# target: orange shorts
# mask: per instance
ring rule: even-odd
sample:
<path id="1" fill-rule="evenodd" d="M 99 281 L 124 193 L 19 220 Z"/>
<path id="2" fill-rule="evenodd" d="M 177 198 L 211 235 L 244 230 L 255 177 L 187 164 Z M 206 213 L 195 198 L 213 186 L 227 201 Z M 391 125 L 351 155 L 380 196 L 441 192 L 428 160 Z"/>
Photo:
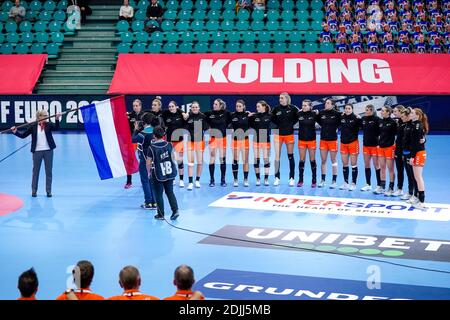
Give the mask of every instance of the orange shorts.
<path id="1" fill-rule="evenodd" d="M 341 154 L 359 155 L 359 142 L 360 141 L 356 140 L 352 142 L 347 144 L 341 143 L 340 146 L 340 150 Z"/>
<path id="2" fill-rule="evenodd" d="M 174 141 L 176 142 L 172 142 L 173 148 L 176 152 L 180 153 L 184 152 L 184 141 Z"/>
<path id="3" fill-rule="evenodd" d="M 210 137 L 209 142 L 209 148 L 220 148 L 225 149 L 227 146 L 227 138 L 225 137 L 222 138 Z"/>
<path id="4" fill-rule="evenodd" d="M 254 142 L 253 144 L 253 148 L 256 149 L 270 149 L 270 142 Z"/>
<path id="5" fill-rule="evenodd" d="M 277 143 L 284 143 L 288 144 L 290 143 L 294 143 L 295 139 L 293 134 L 291 135 L 274 135 L 274 142 Z"/>
<path id="6" fill-rule="evenodd" d="M 193 141 L 188 141 L 188 150 L 191 151 L 204 151 L 205 147 L 205 142 L 203 141 L 191 142 Z"/>
<path id="7" fill-rule="evenodd" d="M 306 141 L 302 140 L 298 140 L 298 148 L 315 149 L 317 148 L 316 141 L 317 140 Z"/>
<path id="8" fill-rule="evenodd" d="M 426 161 L 426 151 L 421 151 L 417 152 L 415 157 L 413 159 L 413 166 L 424 166 Z"/>
<path id="9" fill-rule="evenodd" d="M 320 142 L 320 150 L 328 150 L 333 152 L 337 152 L 338 148 L 337 140 L 332 141 L 328 141 L 322 140 Z"/>
<path id="10" fill-rule="evenodd" d="M 378 156 L 378 149 L 377 151 L 378 147 L 376 146 L 363 146 L 363 152 L 364 154 L 368 154 L 374 156 Z"/>
<path id="11" fill-rule="evenodd" d="M 236 150 L 239 149 L 249 149 L 249 139 L 245 139 L 243 140 L 232 140 L 232 149 Z"/>
<path id="12" fill-rule="evenodd" d="M 394 159 L 395 154 L 395 150 L 396 146 L 394 144 L 393 146 L 387 147 L 378 147 L 377 151 L 379 157 L 383 157 L 387 159 Z"/>

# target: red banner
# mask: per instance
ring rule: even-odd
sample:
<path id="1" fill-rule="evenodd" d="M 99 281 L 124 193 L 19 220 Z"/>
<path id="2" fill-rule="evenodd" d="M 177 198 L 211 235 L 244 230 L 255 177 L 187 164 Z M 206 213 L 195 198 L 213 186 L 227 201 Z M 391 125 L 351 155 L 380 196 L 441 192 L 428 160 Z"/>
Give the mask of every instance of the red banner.
<path id="1" fill-rule="evenodd" d="M 120 54 L 109 92 L 114 94 L 270 94 L 286 91 L 293 94 L 450 94 L 450 55 L 442 54 Z"/>
<path id="2" fill-rule="evenodd" d="M 8 55 L 0 55 L 0 94 L 31 94 L 36 83 L 40 75 L 47 58 L 47 54 L 20 54 Z"/>

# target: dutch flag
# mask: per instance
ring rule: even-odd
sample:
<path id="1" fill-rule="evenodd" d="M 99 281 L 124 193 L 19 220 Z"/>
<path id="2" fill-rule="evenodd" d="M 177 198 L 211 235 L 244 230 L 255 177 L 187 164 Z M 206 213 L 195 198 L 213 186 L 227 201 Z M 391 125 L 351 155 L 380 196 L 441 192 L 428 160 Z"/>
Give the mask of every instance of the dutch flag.
<path id="1" fill-rule="evenodd" d="M 86 134 L 95 160 L 99 175 L 102 180 L 119 177 L 134 173 L 138 171 L 138 164 L 132 143 L 130 130 L 126 114 L 126 107 L 124 95 L 117 97 L 94 103 L 80 108 L 84 123 Z"/>

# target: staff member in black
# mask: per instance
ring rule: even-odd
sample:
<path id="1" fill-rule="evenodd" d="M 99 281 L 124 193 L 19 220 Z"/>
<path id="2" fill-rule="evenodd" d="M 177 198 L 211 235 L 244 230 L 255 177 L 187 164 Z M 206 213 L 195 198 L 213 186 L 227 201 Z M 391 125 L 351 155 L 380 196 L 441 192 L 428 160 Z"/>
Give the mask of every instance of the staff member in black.
<path id="1" fill-rule="evenodd" d="M 157 213 L 154 217 L 160 220 L 164 220 L 164 207 L 163 192 L 165 192 L 169 202 L 172 211 L 171 220 L 175 220 L 179 217 L 177 201 L 173 191 L 173 181 L 177 175 L 176 164 L 172 159 L 173 148 L 171 143 L 164 140 L 165 132 L 162 127 L 159 126 L 154 129 L 153 134 L 156 140 L 152 142 L 147 150 L 147 168 L 149 176 L 152 180 L 157 204 Z"/>
<path id="2" fill-rule="evenodd" d="M 402 197 L 403 195 L 404 173 L 405 169 L 405 165 L 403 159 L 403 150 L 402 145 L 404 130 L 406 123 L 401 119 L 401 115 L 405 108 L 403 105 L 397 105 L 393 110 L 394 119 L 397 123 L 397 130 L 396 139 L 395 146 L 396 144 L 395 153 L 395 161 L 397 172 L 397 190 L 393 194 L 393 196 L 397 196 Z"/>
<path id="3" fill-rule="evenodd" d="M 31 150 L 33 157 L 32 184 L 32 197 L 36 197 L 37 195 L 39 176 L 40 169 L 43 159 L 45 164 L 46 182 L 46 187 L 47 197 L 52 197 L 51 187 L 52 183 L 53 150 L 56 146 L 51 132 L 59 129 L 59 120 L 61 116 L 60 112 L 56 115 L 55 124 L 42 119 L 48 118 L 48 113 L 44 110 L 39 110 L 36 115 L 38 122 L 30 126 L 23 132 L 19 132 L 14 125 L 11 129 L 13 134 L 23 139 L 32 134 Z"/>

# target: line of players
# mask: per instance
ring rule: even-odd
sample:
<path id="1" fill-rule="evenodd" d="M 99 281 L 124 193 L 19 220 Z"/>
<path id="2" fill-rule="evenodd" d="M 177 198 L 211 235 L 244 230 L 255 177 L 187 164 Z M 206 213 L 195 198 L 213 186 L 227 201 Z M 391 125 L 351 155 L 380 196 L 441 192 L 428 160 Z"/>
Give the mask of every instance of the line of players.
<path id="1" fill-rule="evenodd" d="M 275 172 L 274 186 L 280 185 L 280 158 L 282 146 L 286 145 L 289 168 L 289 186 L 295 186 L 294 127 L 298 122 L 299 176 L 297 187 L 302 187 L 307 153 L 312 173 L 312 187 L 326 187 L 327 161 L 329 156 L 332 167 L 332 180 L 329 188 L 337 188 L 337 175 L 338 131 L 340 131 L 340 150 L 343 166 L 342 170 L 345 183 L 339 189 L 352 191 L 356 189 L 358 170 L 357 162 L 359 151 L 358 133 L 362 130 L 366 182 L 360 191 L 371 191 L 371 162 L 376 171 L 376 187 L 372 192 L 389 196 L 398 196 L 418 207 L 423 206 L 425 197 L 422 170 L 426 160 L 425 137 L 429 130 L 426 116 L 420 108 L 406 108 L 398 104 L 394 109 L 384 105 L 379 118 L 373 105 L 366 105 L 364 117 L 355 116 L 352 104 L 345 105 L 344 112 L 339 112 L 331 99 L 326 100 L 324 110 L 313 110 L 311 100 L 303 100 L 301 110 L 292 104 L 288 92 L 279 95 L 279 104 L 272 109 L 265 101 L 261 100 L 256 105 L 256 112 L 247 112 L 244 100 L 237 100 L 234 112 L 227 111 L 225 102 L 219 98 L 215 100 L 211 110 L 201 113 L 199 102 L 193 101 L 189 112 L 185 113 L 178 107 L 175 101 L 170 101 L 168 110 L 162 110 L 161 99 L 153 99 L 151 112 L 154 117 L 154 125 L 163 125 L 166 129 L 167 140 L 173 143 L 180 177 L 179 186 L 184 188 L 184 152 L 187 145 L 188 190 L 201 187 L 200 180 L 203 164 L 203 153 L 205 149 L 205 131 L 209 130 L 209 165 L 210 181 L 209 186 L 215 186 L 215 161 L 219 159 L 221 176 L 220 185 L 225 186 L 226 165 L 227 129 L 233 129 L 232 143 L 233 157 L 232 168 L 235 186 L 239 185 L 238 179 L 239 161 L 241 156 L 243 167 L 244 178 L 243 185 L 248 186 L 249 165 L 250 133 L 253 134 L 254 166 L 256 185 L 261 185 L 261 165 L 263 165 L 264 185 L 269 185 L 271 133 L 273 133 L 275 152 L 274 168 Z M 317 184 L 316 141 L 316 130 L 320 126 L 320 135 L 321 179 Z M 133 106 L 134 110 L 129 116 L 130 120 L 139 121 L 144 113 L 140 101 L 136 100 Z M 408 192 L 403 192 L 404 171 L 408 177 Z M 397 190 L 394 192 L 395 174 L 395 166 L 397 170 Z M 185 145 L 184 136 L 187 132 L 188 138 Z M 196 176 L 194 184 L 194 166 L 196 170 Z"/>

